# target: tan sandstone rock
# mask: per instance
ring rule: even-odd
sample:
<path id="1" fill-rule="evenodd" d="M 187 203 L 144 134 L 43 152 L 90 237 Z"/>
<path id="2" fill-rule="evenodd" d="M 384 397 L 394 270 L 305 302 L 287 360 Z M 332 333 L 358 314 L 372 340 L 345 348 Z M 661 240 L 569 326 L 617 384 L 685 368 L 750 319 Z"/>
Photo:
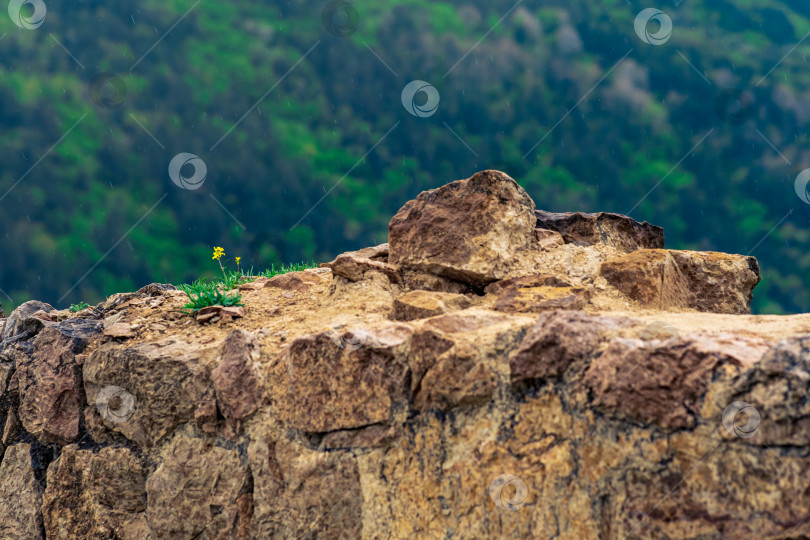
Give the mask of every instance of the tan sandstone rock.
<path id="1" fill-rule="evenodd" d="M 178 344 L 143 344 L 125 348 L 117 347 L 111 344 L 100 347 L 91 353 L 83 367 L 84 386 L 88 403 L 96 405 L 107 427 L 122 434 L 142 447 L 151 447 L 173 431 L 178 425 L 194 420 L 196 409 L 206 407 L 215 394 L 208 370 L 204 365 L 203 356 L 216 354 L 213 349 L 188 348 Z"/>
<path id="2" fill-rule="evenodd" d="M 394 300 L 392 316 L 392 320 L 408 321 L 437 316 L 452 311 L 465 309 L 471 305 L 471 301 L 466 296 L 459 294 L 446 293 L 417 290 L 400 295 Z"/>
<path id="3" fill-rule="evenodd" d="M 0 465 L 0 538 L 7 540 L 28 540 L 45 538 L 42 534 L 42 516 L 41 503 L 43 489 L 36 479 L 30 453 L 32 447 L 28 444 L 17 444 L 7 449 Z"/>
<path id="4" fill-rule="evenodd" d="M 273 396 L 275 406 L 281 419 L 291 428 L 306 431 L 321 432 L 358 427 L 386 421 L 391 417 L 394 407 L 404 405 L 405 394 L 403 389 L 407 368 L 397 353 L 397 348 L 402 347 L 413 331 L 408 327 L 398 323 L 376 330 L 363 331 L 350 334 L 322 333 L 301 337 L 292 342 L 279 363 L 279 369 L 271 374 L 271 386 L 278 389 L 278 394 Z"/>
<path id="5" fill-rule="evenodd" d="M 76 324 L 63 323 L 43 329 L 34 339 L 31 355 L 18 355 L 17 370 L 14 375 L 20 396 L 19 417 L 24 428 L 41 442 L 65 444 L 78 438 L 82 403 L 82 389 L 81 370 L 75 356 L 84 349 L 90 338 L 100 330 L 99 325 L 77 321 Z"/>
<path id="6" fill-rule="evenodd" d="M 98 453 L 88 450 L 80 450 L 77 445 L 69 445 L 63 449 L 58 459 L 49 465 L 47 486 L 43 499 L 43 514 L 47 538 L 61 539 L 118 537 L 124 540 L 138 540 L 148 534 L 145 512 L 145 474 L 138 459 L 127 448 L 103 448 Z"/>
<path id="7" fill-rule="evenodd" d="M 603 212 L 595 213 L 555 213 L 536 210 L 537 227 L 554 231 L 561 235 L 565 243 L 605 244 L 627 253 L 640 249 L 659 249 L 664 247 L 664 233 L 663 229 L 645 222 L 639 223 L 624 215 Z"/>
<path id="8" fill-rule="evenodd" d="M 601 273 L 609 283 L 632 299 L 648 307 L 660 309 L 681 309 L 688 308 L 717 313 L 749 313 L 753 289 L 760 279 L 756 258 L 712 252 L 643 249 L 603 263 Z"/>
<path id="9" fill-rule="evenodd" d="M 472 176 L 423 193 L 402 207 L 389 223 L 389 262 L 394 265 L 426 271 L 441 276 L 483 286 L 504 276 L 516 252 L 531 247 L 536 219 L 534 215 L 534 203 L 522 188 L 510 177 L 498 171 L 483 171 Z"/>
<path id="10" fill-rule="evenodd" d="M 228 334 L 222 347 L 218 365 L 213 371 L 211 376 L 216 394 L 216 400 L 222 413 L 228 421 L 237 424 L 264 406 L 268 400 L 264 385 L 263 371 L 259 367 L 260 347 L 254 335 L 242 330 L 233 330 Z"/>
<path id="11" fill-rule="evenodd" d="M 162 451 L 160 464 L 146 481 L 146 515 L 152 536 L 168 539 L 207 538 L 244 538 L 249 527 L 250 516 L 243 501 L 250 498 L 248 464 L 235 449 L 227 449 L 204 440 L 192 437 L 184 432 L 174 438 Z"/>

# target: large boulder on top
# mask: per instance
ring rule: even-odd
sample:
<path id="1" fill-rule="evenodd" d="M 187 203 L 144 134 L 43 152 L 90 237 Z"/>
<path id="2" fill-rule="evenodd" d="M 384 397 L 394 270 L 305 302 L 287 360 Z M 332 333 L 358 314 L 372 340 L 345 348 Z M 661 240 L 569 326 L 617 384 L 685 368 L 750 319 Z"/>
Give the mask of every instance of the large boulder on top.
<path id="1" fill-rule="evenodd" d="M 488 170 L 477 173 L 468 179 L 453 182 L 436 189 L 424 192 L 404 205 L 389 223 L 389 263 L 429 272 L 433 274 L 481 286 L 503 278 L 510 263 L 518 252 L 531 246 L 536 222 L 534 203 L 527 193 L 509 176 L 499 171 Z"/>

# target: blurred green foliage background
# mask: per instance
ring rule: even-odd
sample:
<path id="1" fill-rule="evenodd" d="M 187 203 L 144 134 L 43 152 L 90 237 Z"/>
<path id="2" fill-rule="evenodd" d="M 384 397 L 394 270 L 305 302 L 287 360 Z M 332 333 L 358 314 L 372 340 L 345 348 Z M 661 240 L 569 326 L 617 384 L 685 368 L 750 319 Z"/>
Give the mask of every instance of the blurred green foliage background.
<path id="1" fill-rule="evenodd" d="M 385 242 L 389 217 L 415 194 L 487 168 L 501 169 L 520 181 L 541 209 L 556 211 L 614 211 L 664 227 L 669 248 L 751 253 L 759 259 L 764 279 L 753 295 L 755 313 L 810 311 L 810 208 L 794 192 L 793 179 L 810 164 L 806 125 L 810 108 L 809 40 L 810 4 L 804 0 L 662 1 L 656 6 L 671 16 L 675 31 L 661 47 L 644 43 L 634 34 L 634 16 L 648 3 L 620 0 L 483 1 L 355 0 L 359 26 L 348 38 L 327 33 L 320 18 L 326 1 L 265 2 L 194 0 L 47 1 L 47 19 L 37 30 L 20 30 L 5 16 L 0 21 L 0 229 L 0 297 L 5 311 L 32 297 L 63 307 L 82 300 L 94 303 L 114 292 L 132 290 L 152 281 L 180 283 L 218 270 L 210 250 L 219 245 L 249 268 L 302 260 L 328 260 L 342 251 Z M 206 162 L 209 176 L 201 190 L 185 191 L 172 184 L 167 172 L 169 160 L 181 151 L 196 154 Z M 438 113 L 426 119 L 409 115 L 400 102 L 401 89 L 414 78 L 432 83 L 442 95 Z M 745 90 L 754 98 L 750 119 L 738 126 L 723 121 L 715 111 L 716 96 L 729 87 Z M 115 74 L 128 90 L 122 105 L 108 110 L 93 103 L 87 85 L 100 73 Z"/>

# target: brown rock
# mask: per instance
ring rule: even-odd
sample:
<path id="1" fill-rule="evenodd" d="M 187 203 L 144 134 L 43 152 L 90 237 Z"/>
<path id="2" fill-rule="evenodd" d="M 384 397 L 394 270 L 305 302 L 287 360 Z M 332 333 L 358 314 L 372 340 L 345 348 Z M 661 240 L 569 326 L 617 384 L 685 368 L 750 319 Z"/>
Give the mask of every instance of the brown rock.
<path id="1" fill-rule="evenodd" d="M 541 250 L 550 251 L 560 246 L 566 244 L 562 236 L 559 232 L 553 230 L 540 228 L 535 228 L 532 234 L 537 245 Z"/>
<path id="2" fill-rule="evenodd" d="M 14 440 L 20 425 L 16 415 L 14 409 L 9 409 L 6 419 L 2 434 L 2 438 L 0 441 L 2 445 L 9 446 Z"/>
<path id="3" fill-rule="evenodd" d="M 413 400 L 413 407 L 417 410 L 423 411 L 435 409 L 443 410 L 462 405 L 480 404 L 491 397 L 498 385 L 498 376 L 493 366 L 488 363 L 477 348 L 478 344 L 457 340 L 449 351 L 436 357 L 420 379 L 416 383 Z"/>
<path id="4" fill-rule="evenodd" d="M 263 276 L 259 276 L 252 281 L 247 283 L 242 284 L 238 286 L 238 291 L 242 292 L 246 291 L 250 291 L 257 290 L 264 288 L 269 281 L 269 278 Z"/>
<path id="5" fill-rule="evenodd" d="M 390 264 L 369 258 L 364 258 L 351 253 L 346 253 L 338 256 L 334 261 L 328 263 L 324 263 L 320 266 L 331 269 L 334 275 L 340 276 L 352 281 L 362 281 L 366 272 L 373 271 L 379 272 L 385 275 L 393 283 L 401 283 L 402 279 L 397 268 Z"/>
<path id="6" fill-rule="evenodd" d="M 605 351 L 593 361 L 585 374 L 584 383 L 592 392 L 594 407 L 637 420 L 654 423 L 666 429 L 691 428 L 695 426 L 701 402 L 717 367 L 726 364 L 743 366 L 750 362 L 750 354 L 756 350 L 760 356 L 769 346 L 760 339 L 700 333 L 688 333 L 654 344 L 634 339 L 619 338 L 612 340 Z"/>
<path id="7" fill-rule="evenodd" d="M 636 323 L 632 319 L 621 317 L 604 317 L 586 314 L 575 311 L 556 311 L 541 314 L 534 325 L 525 336 L 510 357 L 511 382 L 515 383 L 528 380 L 557 377 L 561 376 L 571 363 L 585 358 L 595 352 L 600 342 L 612 333 L 624 328 L 632 327 Z"/>
<path id="8" fill-rule="evenodd" d="M 392 316 L 392 320 L 407 321 L 431 317 L 454 311 L 463 310 L 471 305 L 471 301 L 464 295 L 447 293 L 423 291 L 412 291 L 399 296 L 394 300 Z"/>
<path id="9" fill-rule="evenodd" d="M 279 417 L 291 428 L 311 432 L 322 432 L 360 427 L 387 421 L 392 413 L 392 408 L 399 402 L 404 405 L 405 393 L 403 387 L 408 368 L 395 352 L 406 343 L 412 331 L 408 326 L 393 324 L 382 328 L 353 334 L 339 335 L 325 332 L 301 337 L 294 340 L 284 354 L 278 369 L 271 376 L 270 386 L 277 389 L 278 396 L 274 398 Z"/>
<path id="10" fill-rule="evenodd" d="M 516 346 L 531 319 L 508 319 L 492 312 L 480 310 L 469 310 L 427 320 L 411 340 L 407 358 L 411 372 L 411 396 L 413 407 L 417 410 L 443 410 L 462 405 L 478 405 L 490 399 L 499 385 L 504 368 L 498 350 L 507 350 Z"/>
<path id="11" fill-rule="evenodd" d="M 235 448 L 230 450 L 181 433 L 166 446 L 161 454 L 162 462 L 146 482 L 147 504 L 146 512 L 151 533 L 153 538 L 236 538 L 236 534 L 245 519 L 244 508 L 239 502 L 239 498 L 249 490 L 249 474 L 247 463 L 243 462 Z"/>
<path id="12" fill-rule="evenodd" d="M 216 305 L 203 307 L 197 312 L 195 317 L 198 322 L 202 324 L 210 322 L 220 322 L 220 324 L 230 323 L 234 319 L 244 317 L 245 311 L 243 306 L 227 306 Z"/>
<path id="13" fill-rule="evenodd" d="M 7 449 L 0 464 L 0 538 L 7 540 L 30 540 L 43 538 L 42 531 L 42 514 L 41 510 L 42 488 L 35 478 L 30 452 L 32 447 L 27 444 L 17 444 Z"/>
<path id="14" fill-rule="evenodd" d="M 389 254 L 389 243 L 385 243 L 375 246 L 368 247 L 352 252 L 347 252 L 350 254 L 360 258 L 375 259 L 383 260 L 388 258 Z"/>
<path id="15" fill-rule="evenodd" d="M 3 328 L 2 334 L 0 334 L 0 342 L 19 335 L 25 333 L 33 334 L 32 328 L 40 329 L 44 325 L 26 325 L 26 320 L 30 318 L 36 313 L 41 311 L 45 313 L 55 310 L 48 304 L 41 302 L 32 300 L 22 304 L 13 311 L 7 319 Z"/>
<path id="16" fill-rule="evenodd" d="M 97 328 L 79 354 L 62 347 L 73 339 L 65 311 L 23 313 L 19 331 L 0 344 L 0 529 L 3 538 L 138 538 L 258 539 L 271 538 L 536 538 L 636 540 L 642 538 L 802 538 L 810 536 L 810 399 L 810 314 L 759 316 L 642 309 L 636 319 L 598 314 L 630 315 L 638 304 L 599 276 L 600 265 L 618 257 L 634 246 L 612 234 L 589 245 L 584 234 L 561 246 L 562 234 L 532 228 L 526 247 L 486 279 L 472 284 L 414 267 L 401 268 L 402 287 L 378 271 L 366 271 L 357 283 L 326 268 L 304 272 L 318 275 L 307 290 L 258 291 L 246 294 L 249 308 L 238 326 L 256 334 L 202 325 L 182 313 L 182 291 L 135 292 L 111 313 L 85 312 L 85 320 L 105 315 L 108 323 L 137 323 L 138 335 L 131 342 L 112 341 Z M 743 273 L 733 261 L 727 269 L 716 254 L 634 250 L 650 301 L 677 306 L 682 294 L 716 299 L 709 287 L 730 288 Z M 490 309 L 498 298 L 577 287 L 592 291 L 587 313 L 559 309 L 530 316 Z M 394 324 L 387 320 L 404 291 L 475 292 L 467 309 Z M 43 444 L 15 422 L 28 407 L 28 425 L 47 432 L 51 413 L 79 411 L 77 444 Z M 78 370 L 81 389 L 61 394 L 79 402 L 51 403 L 50 380 L 68 380 Z M 492 242 L 491 226 L 478 235 L 484 253 L 510 251 L 513 241 Z M 379 246 L 351 254 L 355 258 L 386 264 L 386 251 Z M 500 208 L 493 190 L 471 194 Z M 429 223 L 438 206 L 425 204 Z"/>
<path id="17" fill-rule="evenodd" d="M 116 338 L 128 338 L 135 337 L 137 326 L 128 323 L 118 322 L 111 324 L 105 324 L 103 331 L 104 336 Z"/>
<path id="18" fill-rule="evenodd" d="M 265 283 L 265 287 L 270 287 L 279 288 L 283 290 L 303 292 L 309 290 L 310 287 L 323 281 L 322 277 L 315 273 L 306 271 L 296 271 L 277 275 L 271 278 Z"/>
<path id="19" fill-rule="evenodd" d="M 747 362 L 750 369 L 741 374 L 719 404 L 724 414 L 717 420 L 725 426 L 722 432 L 725 437 L 746 444 L 773 447 L 805 447 L 810 445 L 810 404 L 807 399 L 807 389 L 810 378 L 810 336 L 798 336 L 780 341 L 762 355 L 758 362 Z M 751 410 L 740 410 L 734 413 L 731 404 L 736 402 L 751 405 L 759 415 L 759 419 L 751 418 Z M 733 429 L 741 420 L 745 420 L 745 414 L 749 415 L 747 432 Z M 744 354 L 744 349 L 738 348 L 739 354 Z"/>
<path id="20" fill-rule="evenodd" d="M 705 312 L 738 314 L 749 313 L 753 289 L 760 280 L 759 269 L 755 258 L 714 252 L 679 251 L 674 250 L 640 250 L 602 263 L 601 274 L 608 282 L 630 298 L 648 307 L 660 309 L 677 309 L 690 308 Z"/>
<path id="21" fill-rule="evenodd" d="M 133 299 L 137 298 L 137 293 L 117 293 L 112 295 L 99 305 L 99 309 L 103 312 L 107 313 L 116 311 L 123 308 L 126 303 Z"/>
<path id="22" fill-rule="evenodd" d="M 524 276 L 497 281 L 487 286 L 484 291 L 488 294 L 499 294 L 508 289 L 512 289 L 536 287 L 572 287 L 573 285 L 567 280 L 553 274 L 544 273 Z"/>
<path id="23" fill-rule="evenodd" d="M 235 424 L 254 413 L 266 403 L 267 397 L 264 387 L 264 381 L 259 368 L 260 349 L 259 344 L 253 335 L 243 330 L 232 330 L 228 335 L 223 344 L 218 365 L 212 372 L 212 379 L 219 408 L 226 419 Z"/>
<path id="24" fill-rule="evenodd" d="M 2 404 L 6 401 L 6 396 L 10 391 L 8 387 L 13 374 L 15 371 L 15 362 L 2 362 L 3 356 L 0 356 L 0 411 L 3 410 Z"/>
<path id="25" fill-rule="evenodd" d="M 61 539 L 88 538 L 116 538 L 136 540 L 145 537 L 149 533 L 144 511 L 145 475 L 139 461 L 129 449 L 106 447 L 95 453 L 89 450 L 80 450 L 76 444 L 63 447 L 60 457 L 48 466 L 47 483 L 42 505 L 45 529 L 47 538 Z"/>
<path id="26" fill-rule="evenodd" d="M 470 284 L 424 272 L 410 269 L 401 269 L 400 273 L 402 277 L 402 282 L 406 290 L 421 290 L 437 292 L 443 292 L 455 294 L 469 294 L 477 292 Z"/>
<path id="27" fill-rule="evenodd" d="M 15 376 L 20 394 L 19 419 L 26 430 L 44 444 L 52 443 L 65 444 L 74 440 L 79 434 L 79 427 L 83 398 L 81 371 L 75 357 L 83 350 L 91 336 L 99 330 L 99 325 L 78 319 L 49 327 L 41 331 L 33 341 L 32 356 L 19 355 Z"/>
<path id="28" fill-rule="evenodd" d="M 424 322 L 424 326 L 448 334 L 473 332 L 504 323 L 518 324 L 520 320 L 506 315 L 490 311 L 475 309 L 470 309 L 459 312 L 452 313 L 430 319 Z"/>
<path id="29" fill-rule="evenodd" d="M 352 281 L 358 281 L 362 279 L 362 275 L 365 271 L 373 269 L 380 271 L 385 268 L 387 273 L 393 270 L 395 274 L 397 269 L 389 265 L 375 268 L 373 265 L 369 265 L 367 261 L 386 263 L 388 262 L 389 248 L 388 242 L 377 246 L 368 247 L 355 251 L 347 252 L 342 254 L 332 261 L 327 263 L 320 263 L 319 268 L 330 268 L 335 275 L 340 275 Z M 338 267 L 337 271 L 332 267 Z"/>
<path id="30" fill-rule="evenodd" d="M 533 233 L 536 221 L 533 202 L 526 192 L 510 177 L 498 171 L 482 171 L 465 180 L 460 180 L 420 194 L 416 199 L 406 203 L 392 219 L 389 225 L 389 263 L 481 286 L 503 277 L 517 252 L 531 247 L 534 240 Z"/>
<path id="31" fill-rule="evenodd" d="M 321 449 L 327 450 L 357 448 L 372 448 L 382 446 L 391 442 L 400 435 L 400 431 L 395 426 L 379 425 L 372 425 L 361 429 L 336 431 L 328 433 L 323 439 L 321 445 Z"/>
<path id="32" fill-rule="evenodd" d="M 566 243 L 581 243 L 591 245 L 599 243 L 605 244 L 627 253 L 640 249 L 659 249 L 664 247 L 664 234 L 663 229 L 645 222 L 639 223 L 625 215 L 604 212 L 596 213 L 555 213 L 539 210 L 535 212 L 537 218 L 536 227 L 548 229 L 559 232 Z"/>
<path id="33" fill-rule="evenodd" d="M 314 451 L 276 436 L 272 433 L 261 432 L 252 438 L 248 447 L 248 456 L 254 484 L 253 492 L 254 512 L 251 527 L 251 538 L 363 538 L 363 507 L 365 499 L 360 482 L 360 473 L 357 462 L 352 453 L 339 451 L 324 452 Z"/>
<path id="34" fill-rule="evenodd" d="M 142 447 L 151 447 L 173 431 L 180 424 L 193 421 L 196 408 L 205 404 L 214 394 L 210 377 L 203 363 L 202 357 L 216 354 L 216 350 L 192 347 L 185 343 L 177 343 L 166 345 L 147 343 L 128 348 L 107 344 L 93 351 L 83 366 L 84 386 L 89 404 L 94 404 L 101 414 L 107 427 L 119 432 Z"/>
<path id="35" fill-rule="evenodd" d="M 586 306 L 590 298 L 590 290 L 582 287 L 524 287 L 520 288 L 510 288 L 503 291 L 497 299 L 493 309 L 513 313 L 539 313 L 545 311 L 561 309 L 572 310 L 580 310 Z"/>
<path id="36" fill-rule="evenodd" d="M 134 293 L 140 297 L 157 297 L 162 296 L 172 291 L 177 291 L 177 287 L 171 284 L 151 283 L 141 288 Z"/>

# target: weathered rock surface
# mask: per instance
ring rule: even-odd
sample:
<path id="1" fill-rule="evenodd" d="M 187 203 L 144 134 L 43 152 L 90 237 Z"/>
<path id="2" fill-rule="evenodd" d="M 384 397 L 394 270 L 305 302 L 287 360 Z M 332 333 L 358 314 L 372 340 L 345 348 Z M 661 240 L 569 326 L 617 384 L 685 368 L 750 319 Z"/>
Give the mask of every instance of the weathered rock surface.
<path id="1" fill-rule="evenodd" d="M 82 404 L 84 400 L 80 367 L 76 360 L 76 355 L 84 350 L 90 339 L 100 331 L 100 324 L 79 320 L 75 320 L 44 328 L 33 340 L 32 355 L 18 354 L 13 384 L 18 389 L 20 402 L 18 412 L 23 427 L 43 444 L 53 443 L 66 444 L 78 438 Z"/>
<path id="2" fill-rule="evenodd" d="M 138 459 L 126 448 L 102 448 L 97 454 L 90 450 L 80 450 L 77 445 L 70 445 L 63 448 L 59 458 L 52 462 L 48 470 L 47 485 L 42 504 L 46 538 L 64 539 L 87 538 L 120 538 L 124 540 L 145 538 L 149 532 L 145 512 L 145 474 Z"/>
<path id="3" fill-rule="evenodd" d="M 510 357 L 510 372 L 512 382 L 558 377 L 564 373 L 571 363 L 581 360 L 594 351 L 605 336 L 633 325 L 633 321 L 627 318 L 603 317 L 571 311 L 560 310 L 541 314 Z"/>
<path id="4" fill-rule="evenodd" d="M 94 350 L 85 361 L 83 368 L 84 386 L 88 404 L 95 405 L 107 428 L 118 432 L 144 448 L 153 446 L 180 425 L 193 420 L 197 409 L 202 408 L 213 399 L 214 391 L 204 356 L 216 354 L 214 350 L 189 349 L 177 343 L 163 343 L 142 344 L 125 348 L 110 343 Z"/>
<path id="5" fill-rule="evenodd" d="M 333 261 L 328 263 L 322 263 L 322 267 L 329 268 L 334 274 L 355 282 L 361 281 L 367 272 L 374 271 L 385 275 L 392 283 L 401 283 L 401 277 L 396 267 L 388 263 L 363 257 L 353 254 L 342 254 Z"/>
<path id="6" fill-rule="evenodd" d="M 35 477 L 30 454 L 31 445 L 22 443 L 13 446 L 6 451 L 0 466 L 0 538 L 11 540 L 27 540 L 44 538 L 42 531 L 42 511 L 41 507 L 42 493 L 42 487 Z"/>
<path id="7" fill-rule="evenodd" d="M 392 221 L 390 243 L 344 254 L 322 267 L 242 285 L 244 308 L 228 321 L 218 307 L 198 318 L 183 311 L 184 293 L 156 283 L 75 314 L 38 303 L 24 304 L 0 327 L 0 538 L 239 539 L 298 538 L 420 539 L 424 538 L 687 539 L 810 538 L 810 315 L 763 316 L 746 315 L 759 274 L 754 258 L 708 252 L 664 250 L 661 229 L 614 214 L 535 214 L 532 199 L 505 174 L 488 171 L 425 193 L 405 205 Z"/>
<path id="8" fill-rule="evenodd" d="M 393 306 L 392 319 L 400 321 L 408 321 L 441 315 L 445 313 L 470 307 L 472 303 L 466 296 L 459 294 L 435 292 L 416 290 L 398 296 L 394 301 Z"/>
<path id="9" fill-rule="evenodd" d="M 362 538 L 367 534 L 363 528 L 363 505 L 359 503 L 372 495 L 364 493 L 358 459 L 353 451 L 324 452 L 311 450 L 298 443 L 279 436 L 279 432 L 265 427 L 257 430 L 248 447 L 248 459 L 253 476 L 252 518 L 249 538 Z"/>
<path id="10" fill-rule="evenodd" d="M 170 539 L 193 538 L 245 538 L 249 526 L 251 506 L 245 505 L 245 500 L 250 498 L 248 462 L 234 449 L 229 449 L 198 438 L 189 437 L 184 431 L 173 439 L 161 453 L 161 463 L 146 482 L 146 514 L 150 530 L 155 537 Z"/>
<path id="11" fill-rule="evenodd" d="M 498 296 L 494 308 L 499 311 L 518 313 L 537 313 L 545 311 L 562 309 L 575 310 L 585 308 L 590 297 L 590 293 L 587 288 L 579 287 L 553 287 L 541 286 L 539 287 L 517 287 L 506 289 Z"/>
<path id="12" fill-rule="evenodd" d="M 312 285 L 323 282 L 323 278 L 316 273 L 311 271 L 289 272 L 291 273 L 277 275 L 267 280 L 264 285 L 266 287 L 275 287 L 289 291 L 297 291 L 302 292 L 307 291 Z"/>
<path id="13" fill-rule="evenodd" d="M 758 264 L 753 257 L 711 252 L 664 250 L 640 250 L 603 263 L 601 273 L 609 283 L 631 298 L 647 306 L 659 309 L 677 309 L 690 308 L 712 313 L 749 313 L 753 290 L 760 279 Z"/>
<path id="14" fill-rule="evenodd" d="M 26 332 L 31 333 L 31 323 L 25 322 L 36 313 L 41 311 L 45 313 L 53 311 L 53 307 L 46 303 L 33 300 L 21 305 L 11 313 L 4 324 L 2 334 L 0 334 L 0 342 L 8 340 Z"/>
<path id="15" fill-rule="evenodd" d="M 264 386 L 264 379 L 259 361 L 261 353 L 259 343 L 253 335 L 243 330 L 234 330 L 229 333 L 224 342 L 218 364 L 211 375 L 219 409 L 228 421 L 236 425 L 266 404 L 267 396 Z"/>
<path id="16" fill-rule="evenodd" d="M 472 176 L 420 194 L 416 199 L 409 202 L 393 217 L 389 225 L 389 263 L 404 267 L 422 270 L 441 276 L 483 286 L 505 276 L 507 269 L 518 250 L 525 250 L 531 246 L 536 219 L 534 215 L 534 203 L 528 195 L 512 178 L 498 171 L 483 171 Z"/>
<path id="17" fill-rule="evenodd" d="M 293 428 L 304 431 L 321 432 L 360 427 L 386 421 L 391 417 L 394 407 L 404 403 L 404 384 L 407 372 L 403 361 L 395 354 L 397 348 L 402 346 L 413 331 L 406 326 L 393 324 L 374 332 L 350 333 L 322 333 L 301 337 L 292 342 L 279 363 L 279 369 L 271 375 L 271 387 L 276 388 L 279 395 L 273 396 L 279 416 Z"/>
<path id="18" fill-rule="evenodd" d="M 645 222 L 639 223 L 624 215 L 603 212 L 597 213 L 553 213 L 540 210 L 535 211 L 537 219 L 536 226 L 541 229 L 545 229 L 555 231 L 561 235 L 565 243 L 573 243 L 578 242 L 590 245 L 600 243 L 611 246 L 623 252 L 627 253 L 640 249 L 664 248 L 664 233 L 663 229 Z"/>
<path id="19" fill-rule="evenodd" d="M 733 336 L 693 334 L 670 338 L 655 344 L 634 339 L 614 339 L 599 357 L 590 364 L 583 381 L 589 388 L 593 397 L 593 406 L 604 410 L 621 413 L 630 418 L 656 424 L 665 429 L 694 427 L 698 410 L 713 377 L 723 364 L 732 363 L 741 367 L 753 356 L 755 362 L 769 347 L 763 340 L 742 336 Z"/>

